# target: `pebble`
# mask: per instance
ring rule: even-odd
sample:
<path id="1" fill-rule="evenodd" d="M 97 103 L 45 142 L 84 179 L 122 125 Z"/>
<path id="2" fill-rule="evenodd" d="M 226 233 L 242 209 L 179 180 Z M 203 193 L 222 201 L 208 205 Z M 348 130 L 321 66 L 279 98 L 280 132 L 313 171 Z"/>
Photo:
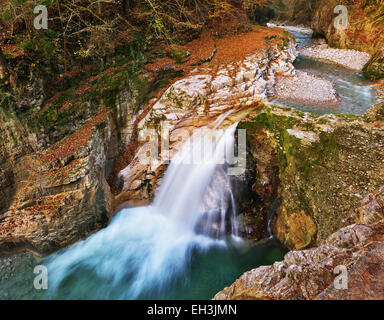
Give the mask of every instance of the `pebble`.
<path id="1" fill-rule="evenodd" d="M 299 55 L 303 57 L 322 60 L 338 64 L 346 68 L 358 71 L 362 71 L 366 63 L 370 60 L 371 56 L 367 53 L 354 50 L 346 49 L 338 49 L 330 48 L 326 45 L 317 45 L 315 46 L 305 47 L 299 48 Z"/>
<path id="2" fill-rule="evenodd" d="M 300 70 L 297 70 L 295 76 L 287 77 L 282 77 L 278 79 L 275 89 L 275 97 L 282 100 L 293 102 L 303 102 L 317 104 L 335 104 L 339 103 L 338 97 L 332 81 L 322 78 L 318 76 L 312 75 Z"/>

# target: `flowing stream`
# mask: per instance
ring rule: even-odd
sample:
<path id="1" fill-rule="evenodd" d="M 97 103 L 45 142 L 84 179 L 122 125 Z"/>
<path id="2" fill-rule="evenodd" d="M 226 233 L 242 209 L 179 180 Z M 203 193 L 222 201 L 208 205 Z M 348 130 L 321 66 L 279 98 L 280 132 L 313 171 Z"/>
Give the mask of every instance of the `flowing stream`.
<path id="1" fill-rule="evenodd" d="M 186 142 L 173 158 L 163 178 L 152 205 L 145 207 L 123 209 L 114 217 L 109 226 L 86 239 L 39 262 L 47 266 L 49 277 L 49 290 L 42 292 L 19 288 L 32 285 L 32 280 L 25 281 L 25 274 L 12 280 L 19 290 L 13 291 L 12 298 L 57 299 L 210 299 L 219 291 L 230 284 L 244 272 L 261 265 L 268 264 L 283 258 L 285 251 L 275 239 L 271 238 L 257 244 L 251 244 L 238 238 L 238 228 L 236 220 L 236 208 L 227 171 L 234 148 L 234 135 L 237 123 L 224 130 L 217 129 L 224 117 L 217 119 L 216 130 L 200 129 Z"/>
<path id="2" fill-rule="evenodd" d="M 272 102 L 274 102 L 305 111 L 320 114 L 335 113 L 350 114 L 354 114 L 358 115 L 362 114 L 374 104 L 379 102 L 377 95 L 372 87 L 374 82 L 366 78 L 362 72 L 353 71 L 335 64 L 299 56 L 294 63 L 296 69 L 304 71 L 310 74 L 313 74 L 332 81 L 339 97 L 340 103 L 335 106 L 327 106 L 321 107 L 317 105 L 303 104 L 297 102 L 293 103 L 277 99 Z M 290 30 L 290 33 L 294 35 L 297 41 L 298 47 L 311 46 L 313 43 L 311 34 L 306 34 L 297 32 Z"/>

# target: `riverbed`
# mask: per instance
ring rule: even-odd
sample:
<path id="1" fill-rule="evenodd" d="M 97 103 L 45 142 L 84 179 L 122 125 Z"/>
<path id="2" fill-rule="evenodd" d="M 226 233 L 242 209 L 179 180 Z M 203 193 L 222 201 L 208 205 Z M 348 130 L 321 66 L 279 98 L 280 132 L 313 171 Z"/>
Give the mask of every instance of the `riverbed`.
<path id="1" fill-rule="evenodd" d="M 302 82 L 298 84 L 288 79 L 284 79 L 284 88 L 286 95 L 282 97 L 273 97 L 272 102 L 284 105 L 304 111 L 319 114 L 337 113 L 338 114 L 352 114 L 361 115 L 366 111 L 374 104 L 379 102 L 380 100 L 374 86 L 375 82 L 370 80 L 365 77 L 362 71 L 358 71 L 341 66 L 341 65 L 320 59 L 310 58 L 299 55 L 294 64 L 295 67 L 298 72 L 306 73 L 309 79 L 308 83 Z M 310 33 L 300 33 L 295 30 L 289 29 L 290 33 L 295 36 L 300 54 L 300 48 L 322 47 L 315 44 Z M 310 95 L 312 99 L 306 99 L 305 93 Z M 329 92 L 334 98 L 325 97 Z"/>

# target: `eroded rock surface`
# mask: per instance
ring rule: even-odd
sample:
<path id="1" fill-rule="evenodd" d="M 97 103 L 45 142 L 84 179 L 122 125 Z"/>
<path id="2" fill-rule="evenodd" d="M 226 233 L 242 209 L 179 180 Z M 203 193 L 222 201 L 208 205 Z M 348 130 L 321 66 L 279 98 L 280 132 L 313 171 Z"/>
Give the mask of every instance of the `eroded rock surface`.
<path id="1" fill-rule="evenodd" d="M 2 190 L 5 195 L 0 214 L 0 253 L 11 252 L 15 250 L 27 248 L 37 253 L 45 254 L 59 248 L 70 244 L 86 236 L 105 225 L 108 221 L 111 211 L 111 198 L 109 187 L 104 178 L 109 144 L 111 138 L 108 117 L 108 113 L 100 113 L 86 122 L 73 134 L 44 150 L 39 150 L 31 135 L 29 136 L 32 143 L 23 145 L 23 139 L 15 135 L 14 140 L 3 140 L 6 144 L 2 150 L 18 151 L 12 144 L 20 143 L 20 148 L 30 148 L 3 158 L 3 166 L 6 170 L 5 177 L 12 180 L 2 180 Z M 18 131 L 14 126 L 12 134 L 19 133 L 22 138 L 25 131 Z M 95 126 L 104 124 L 104 129 L 95 130 Z M 6 124 L 13 123 L 7 120 Z"/>
<path id="2" fill-rule="evenodd" d="M 377 299 L 382 300 L 384 296 L 384 271 L 382 267 L 384 260 L 384 235 L 383 204 L 380 200 L 383 196 L 383 187 L 376 194 L 370 196 L 374 213 L 382 212 L 377 217 L 378 222 L 368 225 L 356 224 L 343 228 L 330 236 L 317 248 L 299 251 L 291 251 L 287 253 L 283 261 L 275 263 L 271 266 L 263 266 L 245 273 L 233 284 L 217 294 L 214 299 L 219 300 L 258 299 L 341 299 L 345 300 L 352 299 Z M 342 269 L 347 273 L 347 289 L 334 284 L 337 277 Z M 368 218 L 372 213 L 366 202 L 360 210 Z"/>
<path id="3" fill-rule="evenodd" d="M 265 106 L 263 112 L 257 115 L 251 115 L 238 126 L 247 129 L 247 138 L 257 146 L 264 140 L 271 141 L 268 148 L 262 148 L 261 154 L 268 153 L 268 157 L 255 156 L 257 166 L 273 166 L 278 168 L 279 195 L 283 201 L 271 227 L 276 237 L 290 249 L 301 249 L 311 246 L 318 245 L 334 232 L 351 223 L 349 213 L 360 206 L 360 202 L 368 193 L 373 192 L 384 185 L 384 131 L 382 127 L 382 116 L 383 104 L 379 104 L 362 116 L 329 115 L 319 116 L 287 108 L 275 106 Z M 263 181 L 257 181 L 254 190 L 261 188 Z M 272 158 L 276 159 L 269 164 L 265 164 L 263 157 L 268 161 Z"/>
<path id="4" fill-rule="evenodd" d="M 123 185 L 121 193 L 117 197 L 118 202 L 129 200 L 150 200 L 166 167 L 167 160 L 171 159 L 181 145 L 191 134 L 193 130 L 206 126 L 212 128 L 218 127 L 222 128 L 239 121 L 251 111 L 256 110 L 262 105 L 261 101 L 273 92 L 277 75 L 290 75 L 295 73 L 293 62 L 296 58 L 297 52 L 293 41 L 287 37 L 284 48 L 274 45 L 265 50 L 261 50 L 241 61 L 214 68 L 202 68 L 194 70 L 191 75 L 174 83 L 159 99 L 155 100 L 151 109 L 146 116 L 138 125 L 138 130 L 142 131 L 141 141 L 145 142 L 147 137 L 148 142 L 156 143 L 157 135 L 166 140 L 169 135 L 169 154 L 160 153 L 161 157 L 146 161 L 151 151 L 146 144 L 139 148 L 132 162 L 118 174 Z M 161 133 L 161 125 L 164 121 L 168 127 Z"/>

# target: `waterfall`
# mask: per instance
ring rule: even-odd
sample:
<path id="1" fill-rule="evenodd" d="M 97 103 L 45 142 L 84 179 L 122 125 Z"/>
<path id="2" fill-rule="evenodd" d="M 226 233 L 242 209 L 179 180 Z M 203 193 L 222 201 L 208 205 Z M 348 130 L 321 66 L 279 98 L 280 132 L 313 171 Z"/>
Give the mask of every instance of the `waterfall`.
<path id="1" fill-rule="evenodd" d="M 203 128 L 199 130 L 188 140 L 174 157 L 164 176 L 159 190 L 155 197 L 154 206 L 158 211 L 171 218 L 177 220 L 187 228 L 194 230 L 199 229 L 203 234 L 218 238 L 224 238 L 227 233 L 227 220 L 232 227 L 232 235 L 237 236 L 236 211 L 234 199 L 231 189 L 229 177 L 226 173 L 227 161 L 232 162 L 234 143 L 234 134 L 237 123 L 225 130 Z"/>
<path id="2" fill-rule="evenodd" d="M 201 128 L 185 143 L 173 158 L 162 180 L 151 206 L 121 210 L 113 219 L 108 227 L 91 236 L 86 240 L 78 243 L 50 257 L 48 261 L 50 292 L 53 298 L 62 296 L 64 291 L 65 298 L 75 298 L 88 295 L 90 291 L 94 296 L 115 299 L 136 299 L 153 297 L 155 292 L 164 292 L 173 281 L 183 281 L 182 273 L 189 266 L 194 252 L 203 252 L 213 247 L 225 247 L 227 236 L 237 236 L 236 209 L 234 197 L 226 170 L 233 156 L 235 124 L 224 130 L 216 130 L 225 117 L 221 117 L 215 124 L 215 130 Z"/>

